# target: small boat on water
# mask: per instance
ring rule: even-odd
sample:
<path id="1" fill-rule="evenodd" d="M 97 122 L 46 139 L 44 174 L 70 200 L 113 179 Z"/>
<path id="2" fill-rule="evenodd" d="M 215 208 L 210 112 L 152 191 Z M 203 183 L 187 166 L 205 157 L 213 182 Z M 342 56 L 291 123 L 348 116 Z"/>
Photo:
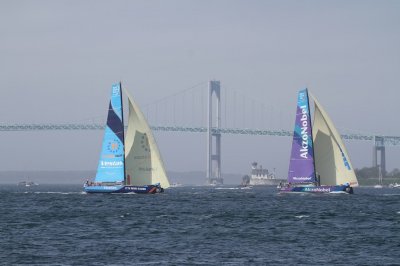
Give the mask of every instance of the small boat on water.
<path id="1" fill-rule="evenodd" d="M 24 186 L 26 187 L 37 186 L 40 184 L 30 181 L 22 181 L 18 183 L 18 186 Z"/>
<path id="2" fill-rule="evenodd" d="M 297 108 L 291 155 L 287 183 L 278 185 L 279 192 L 329 193 L 353 193 L 353 187 L 358 186 L 358 182 L 347 152 L 340 135 L 334 126 L 332 121 L 316 98 L 311 95 L 314 102 L 314 124 L 311 123 L 311 114 L 310 110 L 308 90 L 305 89 L 298 92 Z"/>
<path id="3" fill-rule="evenodd" d="M 182 184 L 178 182 L 174 182 L 170 184 L 171 189 L 172 188 L 183 187 L 183 184 Z"/>
<path id="4" fill-rule="evenodd" d="M 94 181 L 87 180 L 84 186 L 84 191 L 88 193 L 148 193 L 152 194 L 162 192 L 170 186 L 163 162 L 156 143 L 150 128 L 142 112 L 127 91 L 125 90 L 128 100 L 129 108 L 128 127 L 125 135 L 122 101 L 122 92 L 121 83 L 112 85 L 111 98 L 109 105 L 108 114 L 97 172 Z"/>
<path id="5" fill-rule="evenodd" d="M 391 188 L 400 188 L 400 184 L 396 183 L 393 183 L 388 186 Z"/>

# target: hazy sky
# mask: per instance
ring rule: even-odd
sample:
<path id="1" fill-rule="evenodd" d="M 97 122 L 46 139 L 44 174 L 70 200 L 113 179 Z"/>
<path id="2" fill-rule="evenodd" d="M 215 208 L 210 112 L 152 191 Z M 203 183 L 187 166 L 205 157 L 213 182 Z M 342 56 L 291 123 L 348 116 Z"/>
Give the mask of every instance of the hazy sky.
<path id="1" fill-rule="evenodd" d="M 306 86 L 317 96 L 339 128 L 357 130 L 361 132 L 400 135 L 399 113 L 400 27 L 400 1 L 217 1 L 165 1 L 0 1 L 0 56 L 0 123 L 48 123 L 81 122 L 105 116 L 111 83 L 121 80 L 141 106 L 213 78 L 220 80 L 223 87 L 241 91 L 282 112 L 285 130 L 293 127 L 297 91 Z M 103 133 L 99 131 L 59 132 L 1 132 L 0 170 L 21 170 L 96 169 Z M 279 174 L 286 176 L 289 158 L 291 139 L 285 138 L 242 136 L 223 136 L 223 172 L 247 173 L 250 162 L 256 160 L 269 168 L 276 167 Z M 205 170 L 205 135 L 195 134 L 156 132 L 156 136 L 168 170 Z M 352 142 L 347 144 L 354 167 L 371 165 L 372 144 L 364 142 Z M 400 148 L 388 148 L 388 168 L 400 167 Z"/>

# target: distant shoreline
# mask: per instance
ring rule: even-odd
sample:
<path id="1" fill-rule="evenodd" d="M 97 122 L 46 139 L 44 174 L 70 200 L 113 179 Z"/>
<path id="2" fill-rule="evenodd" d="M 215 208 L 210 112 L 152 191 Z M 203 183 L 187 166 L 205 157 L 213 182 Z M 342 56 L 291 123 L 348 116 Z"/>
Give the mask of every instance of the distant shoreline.
<path id="1" fill-rule="evenodd" d="M 14 171 L 0 171 L 0 184 L 8 184 L 12 185 L 24 181 L 32 181 L 41 184 L 46 184 L 50 185 L 54 184 L 67 185 L 72 185 L 83 184 L 88 179 L 92 179 L 95 175 L 96 171 L 86 170 L 61 170 L 57 171 L 45 170 L 41 171 L 37 170 L 32 171 L 20 170 Z M 184 172 L 172 171 L 167 171 L 171 183 L 178 183 L 186 185 L 192 185 L 197 186 L 206 184 L 205 172 L 199 171 Z M 240 185 L 244 174 L 223 174 L 224 182 L 227 185 Z M 357 178 L 361 186 L 373 186 L 378 184 L 378 178 Z M 400 178 L 388 177 L 383 177 L 383 185 L 387 186 L 392 183 L 400 183 Z"/>

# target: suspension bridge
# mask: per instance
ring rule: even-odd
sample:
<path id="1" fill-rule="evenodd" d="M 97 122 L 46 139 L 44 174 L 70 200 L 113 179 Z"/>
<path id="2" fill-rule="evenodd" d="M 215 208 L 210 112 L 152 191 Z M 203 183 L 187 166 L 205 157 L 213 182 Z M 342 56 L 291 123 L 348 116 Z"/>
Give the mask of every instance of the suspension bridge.
<path id="1" fill-rule="evenodd" d="M 50 124 L 0 124 L 0 131 L 45 131 L 68 130 L 103 130 L 106 125 L 97 123 L 87 124 L 72 123 L 56 124 L 52 123 Z M 269 136 L 288 137 L 293 136 L 293 132 L 286 130 L 251 129 L 247 128 L 220 128 L 212 127 L 210 132 L 217 134 L 249 135 Z M 362 141 L 374 141 L 377 139 L 383 139 L 384 145 L 387 146 L 400 146 L 400 136 L 375 135 L 355 134 L 341 134 L 342 139 L 349 141 L 353 140 Z M 193 127 L 171 126 L 157 126 L 150 126 L 153 131 L 177 132 L 200 133 L 204 133 L 208 132 L 208 127 Z"/>
<path id="2" fill-rule="evenodd" d="M 209 183 L 224 183 L 221 174 L 221 136 L 226 134 L 241 135 L 252 135 L 282 137 L 289 137 L 293 135 L 293 131 L 281 129 L 277 130 L 271 129 L 270 125 L 278 126 L 276 121 L 272 121 L 274 116 L 282 121 L 282 112 L 278 115 L 271 114 L 274 110 L 255 100 L 246 98 L 245 94 L 232 90 L 228 95 L 228 90 L 222 91 L 219 81 L 208 81 L 206 90 L 203 83 L 199 84 L 182 91 L 156 101 L 144 107 L 144 111 L 153 131 L 200 133 L 207 133 L 207 179 Z M 81 122 L 79 123 L 0 123 L 0 131 L 41 131 L 102 130 L 106 127 L 104 122 Z M 385 146 L 400 146 L 400 136 L 352 133 L 340 135 L 345 141 L 365 141 L 373 144 L 373 167 L 381 166 L 384 174 L 386 170 Z M 176 126 L 180 124 L 196 121 L 201 120 L 202 126 Z M 179 108 L 185 109 L 185 105 L 191 107 L 192 112 L 178 111 Z M 237 125 L 237 114 L 241 115 L 242 122 L 241 127 Z M 221 101 L 223 95 L 232 102 L 231 106 L 225 101 Z M 231 120 L 227 114 L 233 114 Z M 291 123 L 293 119 L 286 119 Z M 193 91 L 190 97 L 189 91 Z M 172 114 L 168 118 L 166 114 Z M 99 119 L 104 121 L 104 117 Z M 163 124 L 158 121 L 162 120 Z"/>

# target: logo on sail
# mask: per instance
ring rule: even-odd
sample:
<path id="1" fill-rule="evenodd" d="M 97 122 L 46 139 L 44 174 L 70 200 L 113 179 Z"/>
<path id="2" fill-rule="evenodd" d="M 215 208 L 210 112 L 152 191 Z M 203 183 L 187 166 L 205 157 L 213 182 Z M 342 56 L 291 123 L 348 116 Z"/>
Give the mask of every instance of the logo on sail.
<path id="1" fill-rule="evenodd" d="M 145 152 L 149 152 L 150 150 L 148 138 L 146 134 L 146 133 L 142 135 L 141 138 L 141 146 L 142 148 Z"/>
<path id="2" fill-rule="evenodd" d="M 103 167 L 119 167 L 124 165 L 122 161 L 100 161 L 100 165 Z"/>
<path id="3" fill-rule="evenodd" d="M 112 86 L 112 97 L 116 96 L 120 96 L 120 88 L 119 84 L 116 84 Z"/>
<path id="4" fill-rule="evenodd" d="M 305 93 L 304 92 L 300 92 L 299 95 L 299 99 L 300 101 L 304 101 L 305 97 Z"/>
<path id="5" fill-rule="evenodd" d="M 120 147 L 120 145 L 118 141 L 114 139 L 114 140 L 109 142 L 107 147 L 110 152 L 114 153 L 118 152 L 118 151 Z"/>
<path id="6" fill-rule="evenodd" d="M 309 176 L 307 177 L 293 177 L 293 180 L 300 181 L 309 181 L 313 178 Z"/>
<path id="7" fill-rule="evenodd" d="M 309 144 L 308 137 L 308 111 L 307 105 L 302 105 L 304 106 L 300 106 L 302 113 L 300 121 L 301 127 L 301 143 L 300 156 L 306 159 L 308 158 L 308 142 Z"/>

